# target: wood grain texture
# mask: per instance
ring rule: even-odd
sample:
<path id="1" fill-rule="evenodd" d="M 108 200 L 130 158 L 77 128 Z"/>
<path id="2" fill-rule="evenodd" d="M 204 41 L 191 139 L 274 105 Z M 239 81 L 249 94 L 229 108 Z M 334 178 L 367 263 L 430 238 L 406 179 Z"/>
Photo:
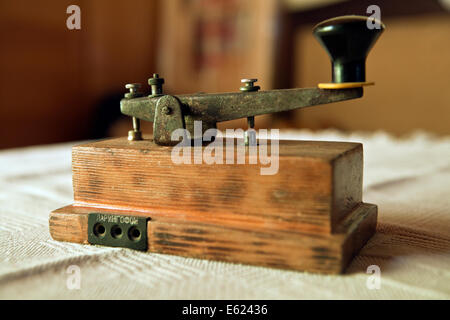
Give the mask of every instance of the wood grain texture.
<path id="1" fill-rule="evenodd" d="M 175 165 L 171 159 L 171 148 L 156 146 L 149 140 L 129 143 L 125 138 L 119 138 L 73 147 L 73 180 L 75 205 L 130 208 L 136 211 L 174 215 L 183 215 L 197 221 L 223 223 L 237 226 L 245 222 L 256 228 L 265 228 L 266 223 L 270 223 L 272 228 L 282 230 L 295 230 L 312 233 L 328 233 L 334 231 L 339 223 L 362 199 L 362 144 L 353 143 L 297 141 L 280 141 L 279 150 L 279 172 L 274 175 L 260 175 L 261 164 L 250 165 L 246 155 L 245 165 L 227 164 L 200 165 L 192 164 Z M 224 159 L 226 156 L 226 147 L 224 147 Z"/>
<path id="2" fill-rule="evenodd" d="M 323 236 L 304 234 L 297 232 L 281 231 L 268 229 L 259 231 L 252 230 L 245 225 L 233 228 L 207 224 L 187 222 L 177 219 L 168 219 L 164 221 L 157 219 L 149 222 L 148 236 L 149 240 L 149 251 L 154 252 L 165 253 L 197 258 L 233 262 L 296 270 L 304 270 L 321 273 L 342 273 L 350 260 L 375 232 L 377 210 L 376 206 L 368 204 L 361 204 L 351 214 L 351 222 L 346 225 L 342 233 Z"/>
<path id="3" fill-rule="evenodd" d="M 108 213 L 148 217 L 148 251 L 206 259 L 323 273 L 341 273 L 353 257 L 376 231 L 377 209 L 376 205 L 362 203 L 362 145 L 354 143 L 297 141 L 280 141 L 279 152 L 279 172 L 274 175 L 260 175 L 261 164 L 249 164 L 247 155 L 244 164 L 189 164 L 175 165 L 171 159 L 171 147 L 156 146 L 149 140 L 130 142 L 123 138 L 118 138 L 81 145 L 73 148 L 73 168 L 74 204 L 54 211 L 50 215 L 50 229 L 52 237 L 56 240 L 87 243 L 87 217 L 89 213 Z M 222 156 L 227 157 L 226 146 Z M 228 157 L 237 155 L 229 152 Z"/>
<path id="4" fill-rule="evenodd" d="M 237 227 L 186 220 L 182 217 L 158 215 L 154 216 L 149 220 L 147 233 L 148 239 L 148 251 L 152 252 L 177 255 L 202 259 L 214 260 L 294 270 L 337 274 L 343 272 L 352 258 L 375 232 L 377 216 L 377 206 L 363 203 L 356 207 L 339 227 L 339 233 L 324 235 L 316 235 L 298 232 L 272 230 L 269 225 L 265 230 L 254 230 L 248 224 L 243 224 Z M 87 217 L 90 212 L 131 215 L 142 215 L 142 212 L 102 208 L 83 207 L 70 205 L 51 212 L 50 225 L 51 234 L 54 240 L 87 243 Z"/>
<path id="5" fill-rule="evenodd" d="M 87 239 L 87 235 L 88 223 L 87 215 L 83 214 L 73 214 L 73 210 L 66 211 L 67 207 L 64 207 L 51 212 L 49 219 L 49 228 L 51 236 L 54 240 L 71 242 L 80 243 L 88 243 Z"/>

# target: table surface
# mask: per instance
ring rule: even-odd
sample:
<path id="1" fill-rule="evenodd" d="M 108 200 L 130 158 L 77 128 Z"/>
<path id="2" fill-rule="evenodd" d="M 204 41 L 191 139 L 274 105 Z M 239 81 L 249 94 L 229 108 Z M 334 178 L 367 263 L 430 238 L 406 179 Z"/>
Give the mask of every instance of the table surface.
<path id="1" fill-rule="evenodd" d="M 202 260 L 113 248 L 58 242 L 51 239 L 48 229 L 48 216 L 50 211 L 73 202 L 71 174 L 71 147 L 74 143 L 0 151 L 0 299 L 7 299 L 223 299 L 450 299 L 450 137 L 438 138 L 422 133 L 417 133 L 405 139 L 397 139 L 383 133 L 348 135 L 333 131 L 314 133 L 307 131 L 283 132 L 281 138 L 295 139 L 364 142 L 364 201 L 379 205 L 379 218 L 376 234 L 353 260 L 344 275 L 322 275 Z M 374 268 L 380 271 L 379 276 L 371 272 Z"/>

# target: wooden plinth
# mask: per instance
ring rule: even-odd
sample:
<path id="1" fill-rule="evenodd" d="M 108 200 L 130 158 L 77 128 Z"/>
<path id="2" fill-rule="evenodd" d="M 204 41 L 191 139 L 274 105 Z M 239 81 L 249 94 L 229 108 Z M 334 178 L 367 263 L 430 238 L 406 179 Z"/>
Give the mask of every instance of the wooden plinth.
<path id="1" fill-rule="evenodd" d="M 148 251 L 192 257 L 323 273 L 341 273 L 350 260 L 375 232 L 377 213 L 376 205 L 362 203 L 362 172 L 363 168 L 362 145 L 355 143 L 298 141 L 279 141 L 279 169 L 276 175 L 261 175 L 261 167 L 271 166 L 259 163 L 250 165 L 247 155 L 245 164 L 173 164 L 171 157 L 172 148 L 156 146 L 149 140 L 132 143 L 121 137 L 73 147 L 73 170 L 74 204 L 54 211 L 50 215 L 50 232 L 54 240 L 87 243 L 87 215 L 92 212 L 142 216 L 151 218 L 148 222 Z M 224 162 L 234 152 L 227 152 L 225 145 L 223 151 Z"/>

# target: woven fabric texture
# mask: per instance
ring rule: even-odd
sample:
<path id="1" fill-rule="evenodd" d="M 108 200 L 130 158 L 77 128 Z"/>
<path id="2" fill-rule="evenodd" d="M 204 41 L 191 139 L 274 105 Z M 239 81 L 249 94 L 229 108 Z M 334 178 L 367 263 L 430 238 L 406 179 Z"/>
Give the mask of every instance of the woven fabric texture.
<path id="1" fill-rule="evenodd" d="M 73 202 L 71 174 L 71 144 L 64 144 L 0 151 L 0 298 L 9 299 L 259 299 L 450 299 L 450 138 L 437 138 L 419 132 L 406 139 L 395 139 L 383 133 L 345 135 L 331 130 L 318 133 L 299 131 L 283 133 L 282 137 L 292 139 L 364 142 L 364 201 L 379 205 L 379 220 L 376 234 L 353 260 L 344 275 L 332 276 L 306 273 L 140 252 L 124 249 L 58 242 L 51 239 L 48 228 L 48 216 L 50 211 Z M 373 274 L 366 271 L 371 264 L 381 268 L 379 289 L 373 287 Z M 70 265 L 80 271 L 80 289 L 69 284 L 72 275 Z"/>

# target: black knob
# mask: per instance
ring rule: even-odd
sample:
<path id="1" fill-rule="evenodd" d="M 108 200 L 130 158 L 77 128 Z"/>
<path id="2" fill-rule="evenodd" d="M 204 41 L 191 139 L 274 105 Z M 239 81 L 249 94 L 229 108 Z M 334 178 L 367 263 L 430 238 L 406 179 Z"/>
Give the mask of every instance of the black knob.
<path id="1" fill-rule="evenodd" d="M 333 18 L 326 20 L 316 25 L 313 30 L 313 34 L 319 42 L 325 49 L 330 57 L 332 62 L 332 83 L 358 82 L 365 82 L 365 63 L 367 54 L 383 31 L 385 27 L 381 21 L 376 20 L 367 22 L 370 17 L 350 15 Z M 368 25 L 377 28 L 370 29 Z M 376 25 L 372 25 L 374 21 Z"/>

